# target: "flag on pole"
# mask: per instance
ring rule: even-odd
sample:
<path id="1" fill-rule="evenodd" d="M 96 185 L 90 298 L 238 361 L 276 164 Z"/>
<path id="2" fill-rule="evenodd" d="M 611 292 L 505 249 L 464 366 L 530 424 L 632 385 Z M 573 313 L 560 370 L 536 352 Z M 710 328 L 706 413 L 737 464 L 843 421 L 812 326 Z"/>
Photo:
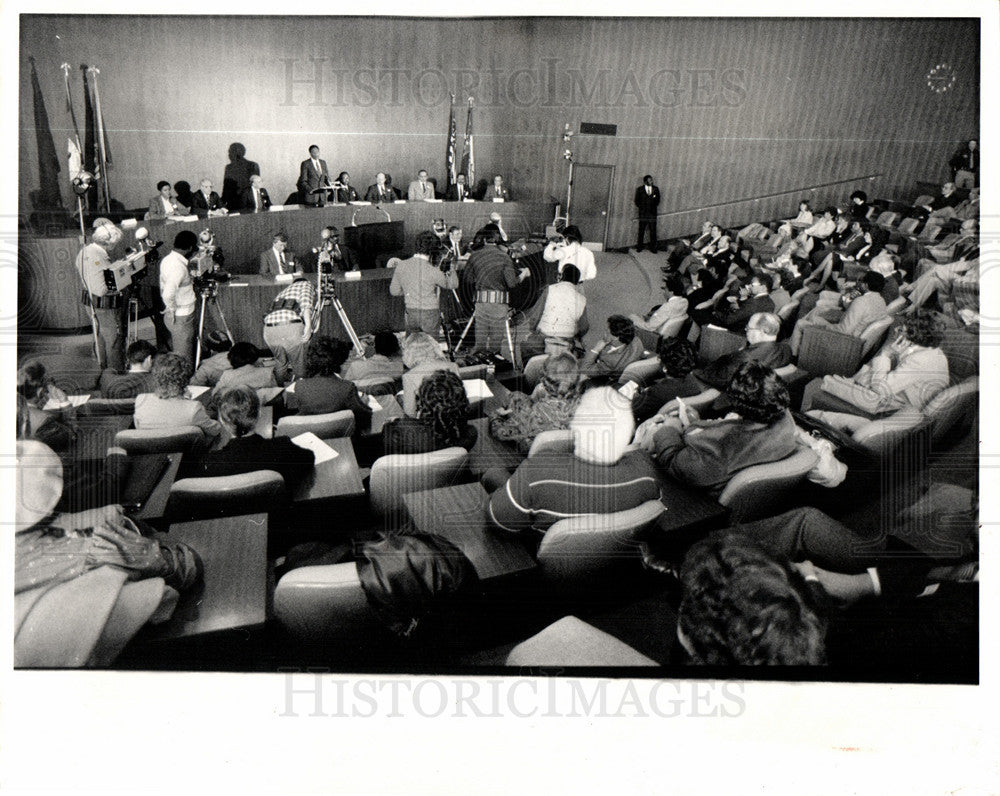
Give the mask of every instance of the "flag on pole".
<path id="1" fill-rule="evenodd" d="M 454 105 L 455 95 L 452 93 L 449 115 L 449 130 L 446 157 L 447 189 L 457 182 L 456 161 L 457 131 L 454 113 Z"/>
<path id="2" fill-rule="evenodd" d="M 58 182 L 58 174 L 61 170 L 36 70 L 34 58 L 29 56 L 31 67 L 31 78 L 34 106 L 34 123 L 38 153 L 39 185 L 39 206 L 46 208 L 62 208 L 63 204 Z"/>
<path id="3" fill-rule="evenodd" d="M 83 64 L 81 68 L 83 78 L 84 96 L 85 136 L 83 154 L 83 168 L 93 176 L 93 183 L 85 195 L 88 208 L 96 208 L 98 196 L 97 181 L 103 178 L 99 165 L 98 142 L 95 112 L 91 97 L 90 85 L 87 73 L 87 65 Z"/>
<path id="4" fill-rule="evenodd" d="M 470 96 L 468 111 L 461 171 L 466 175 L 466 184 L 472 189 L 475 184 L 475 165 L 474 148 L 473 125 L 473 98 Z"/>

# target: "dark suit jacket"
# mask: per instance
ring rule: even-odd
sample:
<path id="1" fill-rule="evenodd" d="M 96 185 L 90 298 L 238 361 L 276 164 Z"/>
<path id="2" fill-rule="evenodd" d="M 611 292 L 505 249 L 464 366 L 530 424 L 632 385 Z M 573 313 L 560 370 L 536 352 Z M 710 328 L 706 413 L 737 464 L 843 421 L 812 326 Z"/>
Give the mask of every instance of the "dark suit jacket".
<path id="1" fill-rule="evenodd" d="M 281 474 L 290 493 L 308 475 L 314 465 L 314 454 L 296 445 L 287 437 L 263 438 L 257 434 L 251 434 L 245 437 L 233 439 L 220 450 L 208 453 L 192 460 L 185 456 L 181 468 L 185 477 L 218 477 L 242 474 L 263 470 L 272 470 Z"/>
<path id="2" fill-rule="evenodd" d="M 286 405 L 290 408 L 297 408 L 300 415 L 324 414 L 349 409 L 354 412 L 357 427 L 362 430 L 370 425 L 372 410 L 361 400 L 356 386 L 353 382 L 337 377 L 325 377 L 318 376 L 302 379 L 296 383 L 295 392 L 286 397 Z"/>
<path id="3" fill-rule="evenodd" d="M 744 348 L 721 357 L 701 370 L 695 371 L 695 375 L 706 384 L 717 389 L 724 389 L 735 372 L 745 362 L 754 361 L 776 370 L 787 365 L 793 360 L 791 350 L 786 342 L 762 342 Z"/>
<path id="4" fill-rule="evenodd" d="M 302 195 L 303 201 L 308 204 L 315 204 L 319 202 L 321 195 L 309 193 L 313 190 L 328 184 L 330 180 L 326 160 L 319 159 L 321 169 L 319 173 L 315 169 L 312 159 L 306 159 L 300 165 L 300 174 L 297 182 L 297 186 Z"/>
<path id="5" fill-rule="evenodd" d="M 337 189 L 335 192 L 335 201 L 338 202 L 344 203 L 352 201 L 358 201 L 360 197 L 358 193 L 353 186 L 347 186 L 349 187 Z"/>
<path id="6" fill-rule="evenodd" d="M 220 197 L 218 193 L 213 190 L 207 200 L 204 194 L 200 190 L 192 194 L 192 200 L 191 211 L 203 219 L 208 216 L 209 211 L 217 210 L 222 208 Z"/>
<path id="7" fill-rule="evenodd" d="M 637 188 L 635 193 L 634 202 L 638 209 L 638 215 L 641 220 L 652 220 L 656 218 L 658 206 L 661 198 L 659 190 L 657 186 L 652 186 L 652 194 L 647 194 L 645 183 Z"/>
<path id="8" fill-rule="evenodd" d="M 734 307 L 725 302 L 729 306 L 719 310 L 715 315 L 717 323 L 734 332 L 743 332 L 751 316 L 759 312 L 773 313 L 775 309 L 774 303 L 769 295 L 753 297 Z"/>
<path id="9" fill-rule="evenodd" d="M 507 201 L 511 201 L 510 193 L 506 186 L 502 186 L 499 192 L 498 192 L 494 184 L 490 184 L 485 191 L 483 198 L 486 201 L 490 201 L 495 198 L 501 198 Z"/>
<path id="10" fill-rule="evenodd" d="M 273 247 L 260 254 L 259 259 L 260 268 L 259 273 L 266 276 L 271 275 L 276 275 L 282 273 L 278 260 Z M 284 273 L 293 273 L 295 266 L 289 261 L 292 257 L 292 253 L 286 250 L 285 255 L 286 263 L 284 267 Z"/>
<path id="11" fill-rule="evenodd" d="M 449 186 L 444 197 L 448 201 L 460 201 L 458 196 L 457 185 L 453 185 Z M 461 200 L 473 198 L 467 184 L 463 188 L 463 195 Z"/>
<path id="12" fill-rule="evenodd" d="M 388 202 L 394 202 L 397 196 L 394 190 L 390 185 L 383 188 L 384 193 L 380 194 L 377 184 L 373 184 L 368 187 L 365 195 L 364 200 L 375 203 Z"/>
<path id="13" fill-rule="evenodd" d="M 242 193 L 240 201 L 240 207 L 245 210 L 255 211 L 255 206 L 253 192 L 252 188 L 246 188 Z M 266 189 L 261 187 L 260 192 L 260 197 L 262 206 L 260 210 L 265 211 L 269 209 L 272 203 Z"/>

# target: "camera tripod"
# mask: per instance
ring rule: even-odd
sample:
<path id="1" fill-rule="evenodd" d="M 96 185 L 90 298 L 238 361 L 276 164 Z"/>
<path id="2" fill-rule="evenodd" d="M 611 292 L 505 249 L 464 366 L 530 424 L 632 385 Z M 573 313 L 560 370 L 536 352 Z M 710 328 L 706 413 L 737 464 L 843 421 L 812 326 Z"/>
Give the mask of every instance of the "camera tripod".
<path id="1" fill-rule="evenodd" d="M 365 358 L 365 349 L 350 320 L 337 294 L 332 273 L 324 273 L 322 265 L 318 265 L 317 274 L 317 293 L 316 310 L 313 316 L 313 327 L 310 334 L 314 334 L 319 331 L 322 321 L 322 309 L 328 306 L 332 306 L 359 356 Z"/>
<path id="2" fill-rule="evenodd" d="M 200 290 L 200 301 L 198 331 L 197 335 L 194 368 L 198 369 L 201 359 L 207 305 L 210 300 L 218 311 L 223 329 L 231 344 L 235 344 L 235 340 L 230 331 L 224 312 L 217 300 L 218 284 L 215 283 L 205 288 Z"/>
<path id="3" fill-rule="evenodd" d="M 518 368 L 518 355 L 514 345 L 513 337 L 511 327 L 511 319 L 512 313 L 508 308 L 508 312 L 504 319 L 504 323 L 506 338 L 511 354 L 511 363 Z M 458 343 L 454 346 L 453 356 L 457 355 L 463 344 L 467 335 L 476 319 L 474 310 L 469 319 L 459 339 Z"/>

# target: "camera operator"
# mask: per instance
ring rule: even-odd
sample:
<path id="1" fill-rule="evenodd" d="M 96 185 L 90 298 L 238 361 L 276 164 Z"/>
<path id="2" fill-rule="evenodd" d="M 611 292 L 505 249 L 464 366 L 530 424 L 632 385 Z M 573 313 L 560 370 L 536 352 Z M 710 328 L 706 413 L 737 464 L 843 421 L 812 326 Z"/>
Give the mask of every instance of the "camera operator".
<path id="1" fill-rule="evenodd" d="M 164 322 L 163 313 L 164 307 L 159 288 L 159 274 L 160 248 L 162 241 L 151 241 L 148 231 L 144 226 L 135 231 L 136 251 L 144 254 L 146 267 L 133 275 L 133 295 L 138 299 L 140 310 L 148 312 L 155 330 L 156 344 L 159 351 L 168 351 L 170 344 L 170 334 Z"/>
<path id="2" fill-rule="evenodd" d="M 508 292 L 529 277 L 531 272 L 526 266 L 518 271 L 502 243 L 500 232 L 495 224 L 488 224 L 476 233 L 476 238 L 482 247 L 474 249 L 465 268 L 465 279 L 469 280 L 475 289 L 475 351 L 493 354 L 501 351 L 505 343 L 510 312 Z M 510 351 L 510 362 L 516 362 L 514 352 Z"/>
<path id="3" fill-rule="evenodd" d="M 442 261 L 441 268 L 435 265 L 444 250 L 436 234 L 430 230 L 418 234 L 416 241 L 416 253 L 396 266 L 389 289 L 391 295 L 404 297 L 405 309 L 405 328 L 407 332 L 422 331 L 436 336 L 440 323 L 439 287 L 450 290 L 457 288 L 458 279 L 449 259 Z"/>
<path id="4" fill-rule="evenodd" d="M 582 245 L 582 236 L 577 226 L 566 226 L 560 235 L 550 241 L 543 251 L 543 260 L 558 263 L 558 273 L 560 278 L 564 267 L 568 264 L 574 264 L 580 272 L 580 283 L 596 278 L 596 267 L 593 253 Z"/>
<path id="5" fill-rule="evenodd" d="M 313 253 L 318 254 L 318 270 L 324 273 L 331 273 L 335 268 L 345 272 L 358 270 L 357 260 L 350 248 L 345 245 L 341 245 L 338 227 L 328 226 L 321 231 L 321 245 L 313 249 Z"/>
<path id="6" fill-rule="evenodd" d="M 312 333 L 313 313 L 321 310 L 317 306 L 317 293 L 314 284 L 307 280 L 301 271 L 297 271 L 293 282 L 282 290 L 276 297 L 264 319 L 263 339 L 266 345 L 273 351 L 277 348 L 283 349 L 287 354 L 289 362 L 297 378 L 303 378 L 305 374 L 305 358 L 306 348 Z"/>
<path id="7" fill-rule="evenodd" d="M 165 325 L 172 338 L 171 351 L 188 359 L 189 365 L 193 365 L 193 348 L 195 333 L 195 317 L 196 297 L 189 268 L 189 261 L 198 249 L 199 242 L 196 234 L 188 229 L 178 233 L 174 240 L 172 251 L 161 260 L 160 267 L 159 285 L 164 308 L 163 313 Z"/>
<path id="8" fill-rule="evenodd" d="M 128 303 L 127 291 L 109 290 L 105 277 L 105 271 L 113 266 L 109 254 L 121 240 L 122 232 L 110 222 L 97 227 L 93 232 L 92 241 L 83 248 L 77 258 L 76 265 L 86 286 L 82 298 L 84 304 L 93 307 L 98 336 L 103 343 L 106 358 L 103 364 L 120 372 L 124 367 L 125 315 Z"/>
<path id="9" fill-rule="evenodd" d="M 217 281 L 225 281 L 230 275 L 221 269 L 224 264 L 224 254 L 221 248 L 216 245 L 214 235 L 211 229 L 205 228 L 198 236 L 197 252 L 191 259 L 191 270 L 200 275 L 210 272 Z"/>

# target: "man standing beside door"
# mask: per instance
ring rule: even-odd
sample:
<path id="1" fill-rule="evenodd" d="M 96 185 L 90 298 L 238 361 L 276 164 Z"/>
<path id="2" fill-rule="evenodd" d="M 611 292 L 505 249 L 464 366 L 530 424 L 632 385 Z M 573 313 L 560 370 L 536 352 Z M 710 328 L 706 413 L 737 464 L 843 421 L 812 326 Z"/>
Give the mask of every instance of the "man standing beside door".
<path id="1" fill-rule="evenodd" d="M 636 189 L 634 202 L 638 209 L 638 239 L 635 251 L 639 252 L 643 251 L 644 235 L 645 231 L 649 229 L 650 239 L 649 249 L 653 254 L 657 253 L 657 214 L 660 201 L 660 191 L 654 184 L 652 175 L 644 175 L 643 184 Z"/>

